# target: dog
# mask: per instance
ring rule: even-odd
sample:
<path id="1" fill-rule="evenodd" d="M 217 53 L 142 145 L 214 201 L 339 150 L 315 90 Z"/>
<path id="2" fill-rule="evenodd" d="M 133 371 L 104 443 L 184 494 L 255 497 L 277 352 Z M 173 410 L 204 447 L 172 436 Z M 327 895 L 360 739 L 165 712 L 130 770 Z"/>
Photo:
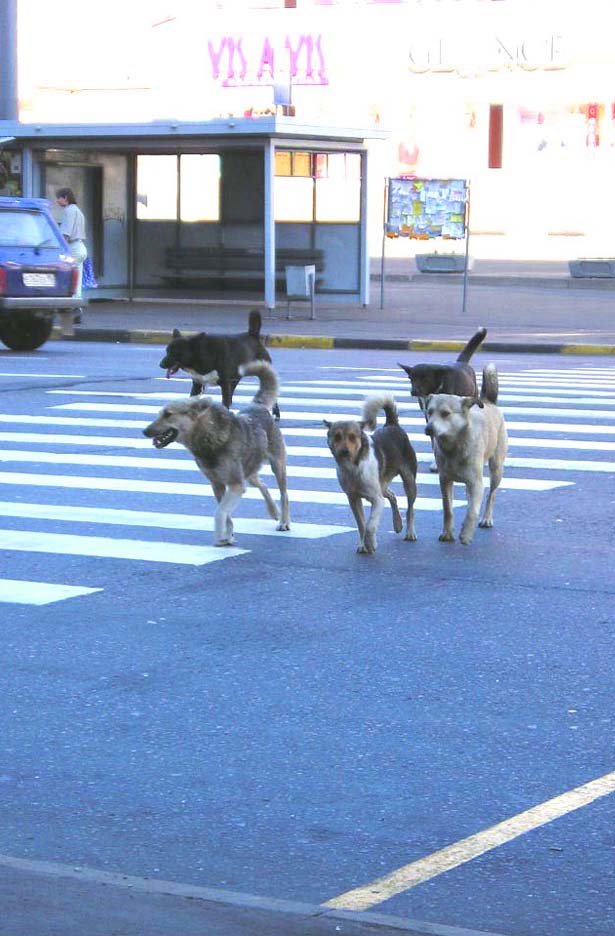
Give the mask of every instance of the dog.
<path id="1" fill-rule="evenodd" d="M 173 329 L 172 338 L 159 365 L 171 377 L 181 369 L 192 378 L 191 396 L 197 396 L 208 386 L 204 376 L 215 370 L 218 373 L 223 405 L 230 409 L 234 392 L 240 379 L 239 367 L 256 360 L 263 360 L 271 363 L 271 358 L 260 337 L 262 319 L 258 310 L 252 310 L 249 314 L 248 332 L 240 334 L 225 335 L 201 333 L 190 337 L 183 337 L 178 329 Z M 278 419 L 280 412 L 276 401 L 274 413 Z"/>
<path id="2" fill-rule="evenodd" d="M 454 526 L 452 502 L 454 482 L 465 483 L 467 495 L 467 510 L 460 533 L 460 543 L 467 545 L 472 542 L 483 495 L 483 466 L 486 461 L 489 467 L 490 486 L 480 527 L 490 529 L 493 525 L 493 506 L 496 490 L 501 482 L 507 449 L 507 432 L 503 416 L 496 404 L 498 395 L 498 376 L 495 364 L 487 364 L 483 371 L 480 401 L 474 396 L 461 396 L 449 394 L 436 394 L 428 396 L 426 402 L 427 425 L 424 432 L 432 438 L 439 475 L 443 506 L 443 526 L 440 541 L 449 542 L 454 540 Z M 483 407 L 476 406 L 479 401 Z"/>
<path id="3" fill-rule="evenodd" d="M 364 402 L 361 421 L 324 421 L 327 431 L 327 442 L 335 459 L 337 475 L 341 488 L 346 494 L 357 524 L 359 536 L 358 554 L 374 554 L 377 549 L 377 534 L 385 499 L 389 501 L 393 515 L 393 525 L 396 533 L 402 532 L 403 524 L 396 498 L 387 485 L 397 476 L 401 477 L 407 501 L 406 530 L 405 540 L 413 541 L 417 539 L 414 526 L 414 504 L 416 496 L 417 457 L 406 433 L 399 425 L 396 404 L 391 393 L 367 398 Z M 377 429 L 376 416 L 383 409 L 387 418 L 385 425 Z M 366 525 L 363 508 L 363 497 L 371 503 L 370 515 Z M 366 435 L 365 429 L 375 430 L 371 436 Z"/>
<path id="4" fill-rule="evenodd" d="M 430 394 L 441 393 L 454 394 L 462 396 L 473 396 L 479 401 L 475 370 L 468 362 L 486 337 L 487 329 L 482 326 L 472 337 L 458 356 L 455 362 L 443 364 L 434 364 L 428 363 L 415 365 L 411 367 L 398 362 L 399 366 L 405 371 L 411 382 L 411 395 L 417 397 L 421 411 L 425 412 L 425 400 Z M 430 471 L 437 472 L 435 457 L 430 466 Z"/>
<path id="5" fill-rule="evenodd" d="M 438 393 L 453 394 L 478 397 L 478 392 L 475 371 L 468 362 L 487 336 L 487 329 L 481 326 L 472 337 L 458 356 L 456 362 L 441 364 L 434 364 L 430 363 L 418 364 L 412 367 L 399 363 L 400 367 L 405 371 L 411 382 L 411 395 L 419 398 L 419 406 L 424 409 L 423 402 L 428 395 Z"/>
<path id="6" fill-rule="evenodd" d="M 208 397 L 199 397 L 171 403 L 162 408 L 155 420 L 142 430 L 145 436 L 152 439 L 155 447 L 160 449 L 177 440 L 191 452 L 199 468 L 211 483 L 217 502 L 215 517 L 215 546 L 231 546 L 234 541 L 232 512 L 249 484 L 257 488 L 263 496 L 270 517 L 279 521 L 276 530 L 285 531 L 290 530 L 290 518 L 286 471 L 286 452 L 283 437 L 271 411 L 278 395 L 278 378 L 270 363 L 262 360 L 239 366 L 239 376 L 257 375 L 261 384 L 251 403 L 237 414 Z M 257 474 L 266 459 L 271 466 L 280 491 L 281 515 L 268 489 Z M 208 383 L 214 383 L 218 375 L 214 371 L 205 375 Z"/>

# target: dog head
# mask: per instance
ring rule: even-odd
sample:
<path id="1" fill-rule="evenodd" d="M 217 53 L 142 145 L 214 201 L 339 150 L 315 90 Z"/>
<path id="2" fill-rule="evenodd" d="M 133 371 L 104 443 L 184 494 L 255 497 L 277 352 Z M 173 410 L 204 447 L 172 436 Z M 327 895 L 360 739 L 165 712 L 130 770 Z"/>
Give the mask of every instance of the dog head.
<path id="1" fill-rule="evenodd" d="M 339 421 L 331 422 L 323 420 L 327 430 L 327 442 L 332 453 L 337 462 L 341 464 L 357 464 L 361 458 L 367 455 L 369 451 L 369 443 L 368 438 L 363 430 L 365 424 L 355 421 Z"/>
<path id="2" fill-rule="evenodd" d="M 184 443 L 193 430 L 197 422 L 215 405 L 210 397 L 199 397 L 180 401 L 169 404 L 162 408 L 155 419 L 142 430 L 145 436 L 152 439 L 155 447 L 160 449 L 165 447 L 176 440 Z"/>
<path id="3" fill-rule="evenodd" d="M 178 329 L 173 329 L 171 342 L 167 345 L 165 353 L 159 364 L 159 366 L 167 371 L 167 377 L 171 377 L 179 370 L 189 370 L 193 368 L 193 353 L 190 339 L 183 337 Z"/>
<path id="4" fill-rule="evenodd" d="M 459 436 L 469 427 L 469 412 L 472 407 L 480 403 L 477 397 L 471 396 L 464 397 L 451 394 L 432 394 L 425 400 L 425 413 L 427 421 L 425 433 L 437 442 L 444 449 L 453 449 Z"/>

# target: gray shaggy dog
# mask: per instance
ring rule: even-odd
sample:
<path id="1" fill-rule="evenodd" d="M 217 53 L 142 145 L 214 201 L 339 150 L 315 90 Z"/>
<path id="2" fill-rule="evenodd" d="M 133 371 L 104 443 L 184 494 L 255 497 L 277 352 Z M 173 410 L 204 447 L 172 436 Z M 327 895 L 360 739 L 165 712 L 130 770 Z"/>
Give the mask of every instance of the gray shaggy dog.
<path id="1" fill-rule="evenodd" d="M 193 398 L 164 406 L 155 420 L 142 431 L 145 436 L 152 439 L 155 448 L 162 448 L 177 440 L 191 452 L 199 468 L 211 483 L 218 504 L 215 516 L 215 546 L 228 546 L 234 543 L 232 513 L 249 484 L 257 488 L 264 498 L 269 516 L 279 521 L 276 530 L 286 531 L 290 529 L 290 522 L 286 470 L 286 452 L 283 437 L 271 413 L 278 396 L 278 381 L 276 373 L 268 362 L 256 361 L 240 368 L 241 376 L 256 375 L 259 379 L 260 385 L 251 403 L 236 414 L 210 398 Z M 279 487 L 281 504 L 281 516 L 267 487 L 257 475 L 265 460 L 269 462 Z M 204 377 L 208 383 L 216 383 L 217 374 L 214 370 Z"/>

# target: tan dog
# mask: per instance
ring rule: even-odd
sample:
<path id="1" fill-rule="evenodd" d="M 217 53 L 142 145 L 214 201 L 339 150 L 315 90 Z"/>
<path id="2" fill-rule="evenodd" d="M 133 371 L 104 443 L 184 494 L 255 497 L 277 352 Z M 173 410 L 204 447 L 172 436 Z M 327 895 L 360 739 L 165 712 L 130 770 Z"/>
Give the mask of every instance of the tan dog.
<path id="1" fill-rule="evenodd" d="M 257 488 L 263 496 L 270 516 L 278 521 L 277 530 L 289 530 L 290 524 L 286 471 L 286 453 L 283 438 L 271 411 L 277 400 L 278 380 L 272 366 L 263 360 L 240 367 L 240 376 L 257 375 L 261 384 L 251 403 L 237 414 L 209 398 L 195 397 L 165 406 L 154 421 L 142 431 L 157 448 L 162 448 L 177 439 L 192 453 L 198 466 L 211 483 L 218 505 L 215 516 L 215 546 L 231 546 L 234 540 L 231 513 L 249 484 Z M 268 489 L 257 474 L 264 461 L 269 461 L 279 487 L 281 503 L 281 517 Z M 213 383 L 218 375 L 213 371 L 203 377 L 209 383 Z"/>
<path id="2" fill-rule="evenodd" d="M 403 524 L 395 496 L 388 486 L 397 475 L 401 477 L 407 499 L 406 540 L 416 541 L 413 506 L 416 498 L 417 458 L 405 431 L 399 425 L 395 401 L 390 394 L 366 398 L 364 403 L 362 421 L 324 421 L 327 431 L 327 442 L 335 460 L 339 483 L 346 494 L 357 524 L 359 535 L 358 554 L 374 554 L 377 548 L 377 533 L 386 497 L 392 507 L 394 532 L 401 532 Z M 386 412 L 386 424 L 377 429 L 376 417 L 381 408 Z M 363 497 L 371 503 L 370 515 L 366 526 L 362 502 Z M 364 432 L 365 427 L 375 431 L 371 437 Z"/>
<path id="3" fill-rule="evenodd" d="M 461 397 L 449 394 L 435 394 L 427 397 L 425 410 L 427 419 L 425 431 L 432 439 L 439 474 L 443 505 L 443 528 L 439 539 L 446 542 L 454 540 L 453 497 L 453 482 L 462 482 L 466 487 L 468 505 L 460 536 L 460 542 L 467 545 L 472 541 L 483 495 L 483 466 L 486 461 L 489 466 L 490 488 L 479 527 L 488 528 L 493 526 L 493 504 L 496 490 L 501 482 L 508 441 L 504 419 L 496 404 L 498 393 L 498 379 L 495 364 L 489 364 L 484 367 L 479 409 L 476 396 Z"/>

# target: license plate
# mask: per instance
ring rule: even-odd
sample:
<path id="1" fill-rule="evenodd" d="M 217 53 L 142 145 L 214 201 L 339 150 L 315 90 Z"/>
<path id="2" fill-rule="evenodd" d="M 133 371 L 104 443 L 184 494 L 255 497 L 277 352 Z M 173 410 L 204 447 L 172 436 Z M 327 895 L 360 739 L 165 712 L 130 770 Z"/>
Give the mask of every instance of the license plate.
<path id="1" fill-rule="evenodd" d="M 55 273 L 23 273 L 23 285 L 29 287 L 55 287 L 56 283 Z"/>

